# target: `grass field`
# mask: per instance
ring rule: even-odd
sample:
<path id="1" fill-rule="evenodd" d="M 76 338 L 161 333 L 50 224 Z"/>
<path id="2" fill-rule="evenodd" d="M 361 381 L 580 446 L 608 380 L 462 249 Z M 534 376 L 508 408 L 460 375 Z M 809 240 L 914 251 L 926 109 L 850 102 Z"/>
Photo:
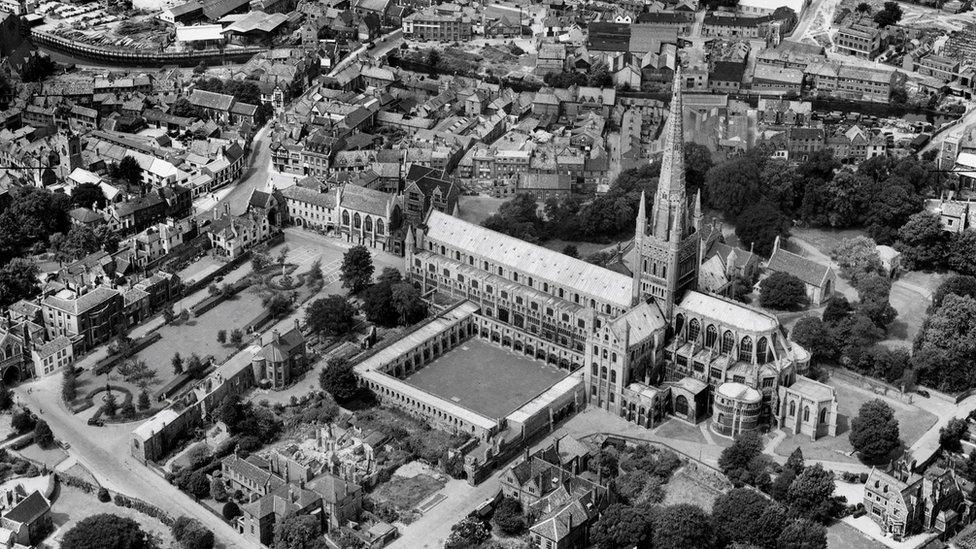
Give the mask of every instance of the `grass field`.
<path id="1" fill-rule="evenodd" d="M 385 501 L 390 503 L 400 510 L 405 511 L 412 509 L 432 494 L 444 487 L 444 483 L 423 473 L 410 478 L 397 476 L 393 476 L 389 481 L 381 485 L 373 492 L 372 497 L 378 501 Z"/>
<path id="2" fill-rule="evenodd" d="M 541 393 L 565 377 L 567 373 L 542 362 L 528 358 L 523 355 L 476 338 L 468 341 L 406 378 L 407 383 L 490 418 L 504 417 Z"/>

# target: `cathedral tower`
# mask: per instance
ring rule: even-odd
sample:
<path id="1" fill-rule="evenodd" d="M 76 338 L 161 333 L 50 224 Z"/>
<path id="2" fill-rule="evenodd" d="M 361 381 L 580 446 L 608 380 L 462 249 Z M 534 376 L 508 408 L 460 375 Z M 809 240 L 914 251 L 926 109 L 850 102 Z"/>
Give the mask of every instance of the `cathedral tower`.
<path id="1" fill-rule="evenodd" d="M 687 290 L 697 286 L 699 263 L 699 245 L 702 216 L 699 191 L 692 201 L 686 194 L 685 177 L 681 70 L 679 64 L 674 74 L 673 93 L 664 133 L 664 145 L 661 171 L 656 192 L 652 201 L 646 204 L 643 192 L 636 222 L 633 298 L 635 302 L 651 299 L 657 302 L 666 318 L 670 320 L 675 302 Z"/>

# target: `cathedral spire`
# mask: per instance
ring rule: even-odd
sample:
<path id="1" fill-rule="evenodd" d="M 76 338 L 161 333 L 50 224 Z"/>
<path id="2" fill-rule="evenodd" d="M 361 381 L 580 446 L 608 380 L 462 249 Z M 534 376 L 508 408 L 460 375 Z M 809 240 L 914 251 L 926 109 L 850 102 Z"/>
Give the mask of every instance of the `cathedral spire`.
<path id="1" fill-rule="evenodd" d="M 670 198 L 685 198 L 685 173 L 684 156 L 683 113 L 681 93 L 682 83 L 680 62 L 678 62 L 674 73 L 673 90 L 664 136 L 664 143 L 662 163 L 659 182 L 658 193 Z"/>
<path id="2" fill-rule="evenodd" d="M 645 191 L 642 190 L 640 198 L 639 207 L 636 223 L 636 235 L 642 235 L 646 233 L 647 220 L 646 215 L 646 205 L 645 207 L 646 198 Z"/>

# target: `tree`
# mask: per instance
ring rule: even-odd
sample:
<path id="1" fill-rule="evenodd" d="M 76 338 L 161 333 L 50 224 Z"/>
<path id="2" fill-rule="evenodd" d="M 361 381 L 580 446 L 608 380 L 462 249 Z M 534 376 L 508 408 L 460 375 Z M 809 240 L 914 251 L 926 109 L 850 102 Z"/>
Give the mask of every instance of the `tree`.
<path id="1" fill-rule="evenodd" d="M 122 180 L 132 187 L 142 188 L 142 169 L 136 159 L 130 156 L 125 156 L 119 162 L 113 171 L 112 176 Z"/>
<path id="2" fill-rule="evenodd" d="M 227 340 L 227 331 L 223 329 L 219 330 L 218 331 L 216 337 L 216 341 L 221 344 L 226 344 Z"/>
<path id="3" fill-rule="evenodd" d="M 221 479 L 214 479 L 211 484 L 210 494 L 211 498 L 218 502 L 222 502 L 227 499 L 228 495 L 225 485 Z"/>
<path id="4" fill-rule="evenodd" d="M 181 516 L 176 519 L 171 527 L 171 533 L 182 549 L 212 549 L 214 545 L 214 534 L 209 530 L 199 521 L 185 516 Z"/>
<path id="5" fill-rule="evenodd" d="M 855 12 L 862 14 L 867 14 L 871 13 L 872 9 L 870 4 L 866 2 L 860 2 L 856 7 Z"/>
<path id="6" fill-rule="evenodd" d="M 784 467 L 791 470 L 798 475 L 802 473 L 805 468 L 803 454 L 801 448 L 797 447 L 790 455 Z"/>
<path id="7" fill-rule="evenodd" d="M 178 375 L 183 373 L 183 360 L 179 353 L 180 352 L 176 352 L 172 358 L 171 363 L 173 368 L 174 374 Z"/>
<path id="8" fill-rule="evenodd" d="M 7 307 L 20 300 L 32 298 L 40 292 L 38 281 L 39 268 L 33 261 L 22 258 L 14 258 L 0 269 L 0 306 Z"/>
<path id="9" fill-rule="evenodd" d="M 705 178 L 706 195 L 711 206 L 721 211 L 730 218 L 737 218 L 749 206 L 754 204 L 755 198 L 761 194 L 760 184 L 762 167 L 755 154 L 742 154 L 715 165 L 707 171 Z"/>
<path id="10" fill-rule="evenodd" d="M 578 249 L 575 245 L 568 244 L 563 248 L 562 253 L 570 257 L 578 259 L 580 257 Z"/>
<path id="11" fill-rule="evenodd" d="M 403 277 L 398 269 L 390 267 L 384 267 L 383 269 L 377 278 L 377 284 L 386 284 L 393 285 L 403 281 Z"/>
<path id="12" fill-rule="evenodd" d="M 949 294 L 944 297 L 941 306 L 932 313 L 923 324 L 914 344 L 913 362 L 920 382 L 943 391 L 955 392 L 965 390 L 976 384 L 976 371 L 972 367 L 971 357 L 976 356 L 976 298 Z"/>
<path id="13" fill-rule="evenodd" d="M 663 507 L 656 512 L 654 520 L 653 547 L 657 549 L 690 549 L 694 548 L 707 549 L 711 547 L 713 535 L 709 516 L 700 507 L 689 504 L 678 504 Z"/>
<path id="14" fill-rule="evenodd" d="M 500 531 L 508 535 L 518 535 L 525 531 L 526 527 L 526 521 L 522 511 L 522 506 L 520 501 L 516 499 L 505 497 L 498 504 L 494 512 L 493 521 L 498 527 Z"/>
<path id="15" fill-rule="evenodd" d="M 131 519 L 111 514 L 97 514 L 85 518 L 65 533 L 61 543 L 63 547 L 70 547 L 74 549 L 152 549 L 155 545 L 148 534 L 142 530 L 139 524 Z"/>
<path id="16" fill-rule="evenodd" d="M 832 496 L 835 488 L 833 472 L 825 469 L 818 463 L 812 466 L 805 467 L 791 484 L 787 492 L 786 503 L 790 516 L 825 522 L 831 518 L 832 506 Z"/>
<path id="17" fill-rule="evenodd" d="M 207 364 L 202 360 L 200 356 L 195 353 L 192 353 L 185 366 L 185 372 L 193 379 L 199 379 L 203 378 L 207 367 Z"/>
<path id="18" fill-rule="evenodd" d="M 162 313 L 166 324 L 171 323 L 176 317 L 172 304 L 168 303 L 163 307 Z"/>
<path id="19" fill-rule="evenodd" d="M 737 485 L 750 482 L 752 478 L 751 469 L 762 451 L 762 441 L 758 434 L 751 432 L 745 432 L 736 437 L 732 445 L 724 449 L 720 455 L 718 464 L 721 470 Z"/>
<path id="20" fill-rule="evenodd" d="M 457 523 L 452 526 L 451 533 L 444 545 L 444 549 L 459 549 L 477 546 L 490 538 L 490 534 L 485 526 L 485 524 L 476 518 L 467 517 L 462 519 Z"/>
<path id="21" fill-rule="evenodd" d="M 827 539 L 826 530 L 823 525 L 813 521 L 801 518 L 793 521 L 786 525 L 779 537 L 776 544 L 777 549 L 827 549 Z"/>
<path id="22" fill-rule="evenodd" d="M 202 471 L 194 471 L 189 476 L 184 487 L 182 487 L 186 492 L 198 499 L 206 498 L 210 492 L 210 484 L 207 479 L 206 474 Z"/>
<path id="23" fill-rule="evenodd" d="M 961 441 L 968 438 L 968 423 L 967 419 L 951 418 L 947 424 L 940 429 L 940 434 L 939 441 L 941 447 L 950 452 L 962 452 Z"/>
<path id="24" fill-rule="evenodd" d="M 760 525 L 760 520 L 767 507 L 772 504 L 767 498 L 752 488 L 734 488 L 715 499 L 712 511 L 712 522 L 716 536 L 719 541 L 718 545 L 724 547 L 732 543 L 751 544 L 758 545 L 757 541 L 761 536 L 761 531 L 757 530 Z"/>
<path id="25" fill-rule="evenodd" d="M 105 207 L 106 199 L 103 191 L 100 186 L 94 183 L 82 183 L 71 189 L 71 202 L 76 205 L 89 208 L 95 207 L 100 209 Z"/>
<path id="26" fill-rule="evenodd" d="M 753 244 L 755 253 L 764 256 L 769 256 L 773 250 L 773 245 L 777 237 L 786 238 L 789 234 L 788 229 L 791 221 L 769 202 L 763 201 L 745 208 L 736 220 L 735 234 L 746 248 Z"/>
<path id="27" fill-rule="evenodd" d="M 652 509 L 643 507 L 631 507 L 615 502 L 605 509 L 593 526 L 590 532 L 590 541 L 600 549 L 616 549 L 622 547 L 630 547 L 649 548 L 652 540 L 654 522 Z"/>
<path id="28" fill-rule="evenodd" d="M 889 300 L 891 285 L 890 279 L 876 273 L 872 273 L 859 280 L 856 286 L 860 300 L 857 310 L 872 320 L 880 328 L 885 330 L 897 315 L 897 311 L 891 306 Z"/>
<path id="29" fill-rule="evenodd" d="M 906 224 L 912 215 L 922 210 L 923 200 L 921 196 L 916 193 L 911 183 L 898 177 L 888 179 L 888 185 L 883 192 L 878 193 L 868 204 L 865 220 L 865 225 L 870 236 L 880 244 L 889 244 L 895 241 L 898 236 L 898 230 Z"/>
<path id="30" fill-rule="evenodd" d="M 393 305 L 393 297 L 390 283 L 386 282 L 377 282 L 365 290 L 362 295 L 363 303 L 362 309 L 367 320 L 384 327 L 392 327 L 397 325 L 399 317 L 398 313 Z"/>
<path id="31" fill-rule="evenodd" d="M 486 228 L 530 242 L 538 242 L 544 232 L 544 220 L 540 217 L 535 196 L 529 193 L 519 193 L 510 200 L 502 204 L 496 213 L 486 218 L 482 224 Z M 574 236 L 572 235 L 560 235 L 564 236 Z"/>
<path id="32" fill-rule="evenodd" d="M 137 402 L 137 405 L 140 410 L 147 410 L 151 406 L 149 395 L 146 390 L 142 390 L 139 394 Z"/>
<path id="33" fill-rule="evenodd" d="M 80 259 L 92 253 L 101 249 L 101 242 L 90 227 L 84 226 L 75 226 L 70 229 L 68 233 L 62 237 L 58 233 L 52 236 L 52 243 L 56 245 L 56 255 L 60 261 L 72 261 Z"/>
<path id="34" fill-rule="evenodd" d="M 251 257 L 252 270 L 256 271 L 260 271 L 267 267 L 271 265 L 271 258 L 267 253 L 259 251 L 253 251 Z"/>
<path id="35" fill-rule="evenodd" d="M 886 1 L 882 10 L 875 14 L 874 18 L 874 22 L 881 28 L 896 24 L 901 20 L 903 13 L 902 9 L 898 3 L 893 1 Z"/>
<path id="36" fill-rule="evenodd" d="M 14 402 L 12 392 L 9 388 L 4 385 L 0 384 L 0 410 L 4 411 L 9 410 L 12 406 Z"/>
<path id="37" fill-rule="evenodd" d="M 64 401 L 69 403 L 73 401 L 77 398 L 77 375 L 74 368 L 64 369 L 62 381 L 62 398 Z"/>
<path id="38" fill-rule="evenodd" d="M 788 491 L 793 482 L 796 478 L 798 474 L 792 468 L 784 468 L 771 483 L 769 489 L 769 495 L 778 502 L 787 503 Z"/>
<path id="39" fill-rule="evenodd" d="M 241 515 L 240 507 L 233 501 L 227 501 L 222 508 L 222 515 L 226 520 L 230 521 L 237 517 Z"/>
<path id="40" fill-rule="evenodd" d="M 949 244 L 949 252 L 947 260 L 948 267 L 961 273 L 968 275 L 972 275 L 976 274 L 976 229 L 969 228 L 958 234 Z"/>
<path id="41" fill-rule="evenodd" d="M 392 305 L 398 316 L 398 323 L 402 325 L 412 324 L 421 320 L 426 317 L 427 311 L 427 307 L 422 299 L 418 290 L 413 284 L 406 282 L 395 284 L 391 289 L 391 293 Z"/>
<path id="42" fill-rule="evenodd" d="M 327 392 L 340 404 L 348 401 L 355 397 L 358 392 L 358 382 L 352 364 L 343 359 L 334 357 L 329 359 L 326 365 L 320 372 L 319 379 L 320 387 Z"/>
<path id="43" fill-rule="evenodd" d="M 344 254 L 342 265 L 340 270 L 342 282 L 342 287 L 348 289 L 353 293 L 357 293 L 363 290 L 371 283 L 374 267 L 371 256 L 368 250 L 365 246 L 359 245 L 351 248 Z"/>
<path id="44" fill-rule="evenodd" d="M 881 461 L 900 445 L 898 423 L 890 406 L 880 399 L 874 399 L 865 403 L 860 407 L 858 415 L 852 420 L 849 438 L 854 449 L 860 453 L 861 459 L 867 462 L 876 462 Z"/>
<path id="45" fill-rule="evenodd" d="M 272 318 L 278 318 L 285 315 L 291 310 L 292 302 L 288 295 L 283 292 L 274 292 L 264 300 L 264 304 Z"/>
<path id="46" fill-rule="evenodd" d="M 868 274 L 885 274 L 875 242 L 869 238 L 861 236 L 844 240 L 831 251 L 830 256 L 839 265 L 842 275 L 855 285 Z"/>
<path id="47" fill-rule="evenodd" d="M 28 409 L 24 409 L 15 413 L 14 413 L 11 419 L 11 427 L 19 434 L 25 433 L 35 428 L 37 421 L 34 415 Z"/>
<path id="48" fill-rule="evenodd" d="M 967 297 L 976 298 L 976 276 L 962 275 L 953 275 L 946 279 L 937 289 L 933 295 L 932 300 L 932 309 L 936 310 L 941 307 L 947 295 L 965 296 Z"/>
<path id="49" fill-rule="evenodd" d="M 793 309 L 806 304 L 808 300 L 805 284 L 797 277 L 784 272 L 774 272 L 760 283 L 760 305 L 767 308 L 783 310 Z"/>
<path id="50" fill-rule="evenodd" d="M 316 259 L 307 271 L 306 284 L 311 288 L 320 287 L 324 282 L 324 276 L 322 270 L 320 259 Z"/>
<path id="51" fill-rule="evenodd" d="M 327 298 L 318 299 L 306 308 L 305 323 L 312 332 L 324 336 L 341 336 L 347 333 L 352 329 L 354 322 L 355 310 L 345 297 L 334 295 Z"/>
<path id="52" fill-rule="evenodd" d="M 230 340 L 231 344 L 236 346 L 242 344 L 244 335 L 242 330 L 235 328 L 230 333 Z"/>
<path id="53" fill-rule="evenodd" d="M 849 316 L 854 310 L 847 298 L 841 295 L 837 295 L 829 299 L 822 315 L 822 319 L 824 323 L 833 324 Z"/>
<path id="54" fill-rule="evenodd" d="M 46 449 L 52 447 L 55 442 L 54 436 L 48 424 L 43 420 L 38 419 L 34 427 L 34 440 L 39 446 Z"/>
<path id="55" fill-rule="evenodd" d="M 927 212 L 919 212 L 909 217 L 907 221 L 898 231 L 898 240 L 895 245 L 898 250 L 902 252 L 902 260 L 907 269 L 932 269 L 940 267 L 945 261 L 948 237 L 942 229 L 938 216 Z"/>

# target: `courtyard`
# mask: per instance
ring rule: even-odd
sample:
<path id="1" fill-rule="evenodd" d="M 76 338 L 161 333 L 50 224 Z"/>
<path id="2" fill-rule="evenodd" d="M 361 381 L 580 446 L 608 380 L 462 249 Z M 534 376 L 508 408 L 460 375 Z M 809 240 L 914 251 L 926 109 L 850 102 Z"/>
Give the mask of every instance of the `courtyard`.
<path id="1" fill-rule="evenodd" d="M 474 337 L 405 379 L 409 384 L 490 418 L 503 418 L 567 376 L 567 372 Z"/>

